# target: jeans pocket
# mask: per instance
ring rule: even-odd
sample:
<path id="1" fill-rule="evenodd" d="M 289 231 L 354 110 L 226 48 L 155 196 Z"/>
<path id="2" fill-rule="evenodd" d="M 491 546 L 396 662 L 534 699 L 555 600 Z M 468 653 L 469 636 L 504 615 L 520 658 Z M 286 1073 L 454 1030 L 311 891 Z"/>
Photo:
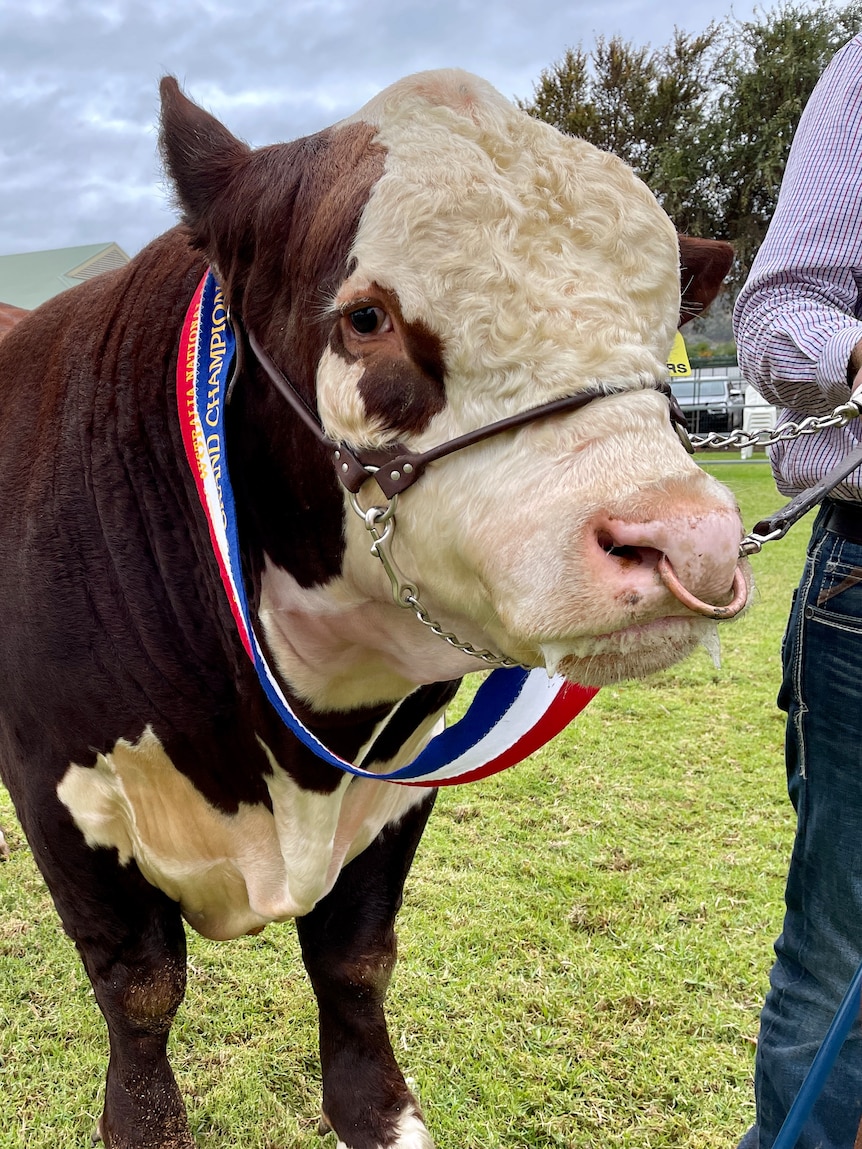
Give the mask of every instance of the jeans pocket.
<path id="1" fill-rule="evenodd" d="M 862 562 L 858 565 L 845 561 L 832 560 L 827 562 L 821 584 L 816 597 L 815 608 L 827 614 L 834 613 L 849 619 L 862 617 Z"/>
<path id="2" fill-rule="evenodd" d="M 859 718 L 859 684 L 862 679 L 862 546 L 836 538 L 832 553 L 824 556 L 805 599 L 800 637 L 800 656 L 795 667 L 794 692 L 802 710 L 807 747 L 833 745 L 837 757 L 851 759 L 855 771 L 862 760 L 862 723 Z M 805 759 L 810 758 L 806 748 Z"/>
<path id="3" fill-rule="evenodd" d="M 862 547 L 853 546 L 858 555 L 846 554 L 847 548 L 843 548 L 842 557 L 828 560 L 824 565 L 821 580 L 806 609 L 806 617 L 852 633 L 862 631 Z"/>

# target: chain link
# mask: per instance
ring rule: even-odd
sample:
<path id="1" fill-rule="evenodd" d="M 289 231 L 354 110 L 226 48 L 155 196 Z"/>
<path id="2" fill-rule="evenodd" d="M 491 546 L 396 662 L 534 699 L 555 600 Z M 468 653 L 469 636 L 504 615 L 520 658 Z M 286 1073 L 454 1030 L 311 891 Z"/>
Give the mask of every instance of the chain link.
<path id="1" fill-rule="evenodd" d="M 780 427 L 749 432 L 738 430 L 723 435 L 719 433 L 709 433 L 705 435 L 691 435 L 689 439 L 693 451 L 731 447 L 767 446 L 815 434 L 833 427 L 844 427 L 862 414 L 862 397 L 837 406 L 828 416 L 810 416 L 799 422 L 789 421 Z M 765 534 L 759 534 L 753 531 L 744 536 L 740 545 L 739 557 L 747 557 L 760 552 L 764 544 L 784 537 L 795 518 Z"/>
<path id="2" fill-rule="evenodd" d="M 351 506 L 363 522 L 372 539 L 371 553 L 379 559 L 390 581 L 393 598 L 397 606 L 413 610 L 417 620 L 448 644 L 461 652 L 479 659 L 488 667 L 514 668 L 525 665 L 505 656 L 483 649 L 475 648 L 472 644 L 460 640 L 450 632 L 444 631 L 440 623 L 433 621 L 426 607 L 420 601 L 418 588 L 406 579 L 395 562 L 391 552 L 391 544 L 396 524 L 394 514 L 398 498 L 397 494 L 390 499 L 385 507 L 373 506 L 364 510 L 355 495 L 350 496 Z"/>
<path id="3" fill-rule="evenodd" d="M 443 631 L 441 625 L 433 621 L 425 608 L 416 595 L 411 594 L 403 600 L 412 607 L 418 621 L 427 627 L 437 636 L 456 649 L 481 660 L 489 666 L 509 668 L 519 667 L 524 665 L 505 656 L 495 654 L 485 649 L 477 649 L 469 643 L 459 641 L 453 633 Z"/>
<path id="4" fill-rule="evenodd" d="M 712 449 L 754 447 L 763 447 L 809 435 L 834 427 L 843 427 L 862 414 L 862 400 L 852 400 L 835 408 L 831 414 L 824 416 L 809 416 L 799 422 L 787 422 L 780 427 L 749 432 L 739 429 L 725 434 L 713 432 L 703 435 L 689 435 L 694 451 Z"/>

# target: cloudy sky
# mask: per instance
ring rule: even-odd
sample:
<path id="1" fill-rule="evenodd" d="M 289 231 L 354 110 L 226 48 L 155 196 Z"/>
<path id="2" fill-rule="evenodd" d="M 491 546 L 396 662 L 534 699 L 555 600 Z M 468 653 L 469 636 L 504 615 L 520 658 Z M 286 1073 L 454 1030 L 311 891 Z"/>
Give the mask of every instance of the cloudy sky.
<path id="1" fill-rule="evenodd" d="M 508 97 L 530 97 L 541 70 L 560 58 L 568 45 L 590 47 L 599 33 L 657 47 L 669 43 L 675 24 L 693 34 L 713 20 L 744 19 L 775 4 L 734 0 L 553 0 L 124 0 L 0 0 L 0 255 L 114 240 L 131 255 L 175 221 L 168 192 L 161 179 L 156 149 L 157 85 L 162 74 L 175 73 L 189 94 L 250 144 L 265 144 L 313 132 L 356 110 L 375 92 L 403 74 L 440 66 L 460 66 L 484 76 Z"/>

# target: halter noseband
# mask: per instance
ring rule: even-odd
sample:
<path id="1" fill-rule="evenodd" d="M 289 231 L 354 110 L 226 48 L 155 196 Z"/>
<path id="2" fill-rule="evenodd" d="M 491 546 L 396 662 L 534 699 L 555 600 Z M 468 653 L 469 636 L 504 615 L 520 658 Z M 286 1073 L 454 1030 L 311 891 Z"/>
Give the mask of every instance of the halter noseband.
<path id="1" fill-rule="evenodd" d="M 576 394 L 541 404 L 448 440 L 424 452 L 411 452 L 398 443 L 386 448 L 359 451 L 343 443 L 337 443 L 326 435 L 316 415 L 249 329 L 245 334 L 249 347 L 266 375 L 295 413 L 320 442 L 330 450 L 337 477 L 349 493 L 356 494 L 372 474 L 387 499 L 399 494 L 416 482 L 430 463 L 476 443 L 547 416 L 579 410 L 594 400 L 631 391 L 629 387 L 598 386 L 587 388 Z M 656 380 L 646 389 L 656 389 L 668 398 L 671 423 L 688 451 L 693 450 L 687 434 L 685 417 L 673 395 L 668 380 Z M 237 347 L 237 375 L 242 356 L 240 350 L 244 346 L 243 327 L 235 316 L 231 316 Z"/>

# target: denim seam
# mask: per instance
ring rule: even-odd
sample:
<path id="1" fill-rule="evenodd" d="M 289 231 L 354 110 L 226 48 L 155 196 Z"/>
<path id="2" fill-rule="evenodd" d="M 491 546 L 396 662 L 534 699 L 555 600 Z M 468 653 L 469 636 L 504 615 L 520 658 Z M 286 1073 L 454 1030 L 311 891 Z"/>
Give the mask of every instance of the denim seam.
<path id="1" fill-rule="evenodd" d="M 806 759 L 803 721 L 808 712 L 803 696 L 802 685 L 802 670 L 804 655 L 805 616 L 809 606 L 809 597 L 816 572 L 819 555 L 825 541 L 825 533 L 821 536 L 811 548 L 808 557 L 805 582 L 800 588 L 801 608 L 798 615 L 796 640 L 793 652 L 793 685 L 797 703 L 797 709 L 793 719 L 799 753 L 799 773 L 802 778 L 806 778 Z"/>
<path id="2" fill-rule="evenodd" d="M 842 622 L 840 617 L 822 612 L 816 608 L 811 608 L 811 613 L 810 618 L 817 621 L 821 625 L 837 630 L 856 635 L 860 635 L 860 628 L 857 620 L 850 620 L 846 623 Z"/>

